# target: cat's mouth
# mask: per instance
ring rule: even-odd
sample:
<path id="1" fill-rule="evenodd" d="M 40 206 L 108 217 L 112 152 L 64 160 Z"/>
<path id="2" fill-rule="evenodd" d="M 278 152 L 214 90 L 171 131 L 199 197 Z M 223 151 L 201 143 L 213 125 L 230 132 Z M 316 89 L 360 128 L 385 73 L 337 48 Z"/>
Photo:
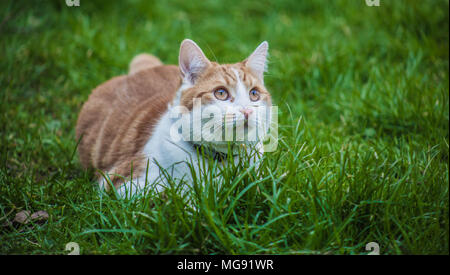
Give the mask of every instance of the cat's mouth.
<path id="1" fill-rule="evenodd" d="M 182 116 L 183 120 L 180 125 L 178 122 L 176 127 L 181 127 L 176 132 L 182 135 L 185 141 L 196 142 L 204 142 L 210 144 L 222 145 L 230 142 L 236 144 L 248 144 L 257 143 L 262 140 L 266 133 L 266 125 L 268 121 L 265 117 L 259 117 L 255 115 L 249 116 L 244 116 L 242 113 L 232 112 L 221 113 L 217 112 L 210 115 L 210 116 L 199 113 L 196 115 L 192 113 L 186 116 Z"/>
<path id="2" fill-rule="evenodd" d="M 241 126 L 242 127 L 248 128 L 254 126 L 253 123 L 248 123 L 251 122 L 249 118 L 242 116 L 244 115 L 238 115 L 233 113 L 231 114 L 225 114 L 223 118 L 223 124 L 226 125 L 233 125 L 233 127 L 237 128 Z"/>

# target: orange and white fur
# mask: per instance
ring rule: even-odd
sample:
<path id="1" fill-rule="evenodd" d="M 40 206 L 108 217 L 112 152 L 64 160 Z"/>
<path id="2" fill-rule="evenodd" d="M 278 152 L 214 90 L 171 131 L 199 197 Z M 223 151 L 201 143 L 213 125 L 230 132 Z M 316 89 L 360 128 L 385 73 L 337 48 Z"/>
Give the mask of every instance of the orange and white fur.
<path id="1" fill-rule="evenodd" d="M 161 174 L 160 167 L 165 169 L 175 179 L 188 179 L 191 175 L 187 162 L 198 162 L 202 155 L 197 154 L 195 144 L 201 145 L 208 144 L 218 152 L 227 153 L 227 142 L 202 139 L 195 141 L 182 139 L 174 140 L 172 131 L 175 120 L 170 112 L 181 106 L 185 113 L 191 113 L 197 108 L 203 109 L 210 106 L 222 111 L 224 117 L 230 115 L 239 120 L 252 121 L 254 107 L 271 107 L 271 97 L 264 85 L 264 74 L 267 62 L 268 42 L 261 43 L 251 55 L 243 61 L 233 64 L 220 64 L 209 61 L 195 42 L 187 39 L 181 43 L 179 55 L 179 66 L 165 65 L 156 57 L 146 54 L 137 55 L 131 62 L 129 74 L 113 78 L 97 87 L 91 94 L 80 112 L 76 129 L 77 140 L 81 138 L 78 149 L 82 165 L 87 168 L 91 167 L 103 172 L 98 179 L 101 187 L 107 190 L 113 185 L 121 196 L 132 195 L 141 192 L 146 184 L 159 183 L 154 186 L 158 192 L 165 188 L 165 180 Z M 260 119 L 255 126 L 266 130 L 270 122 Z M 195 100 L 200 100 L 201 105 L 195 105 Z"/>

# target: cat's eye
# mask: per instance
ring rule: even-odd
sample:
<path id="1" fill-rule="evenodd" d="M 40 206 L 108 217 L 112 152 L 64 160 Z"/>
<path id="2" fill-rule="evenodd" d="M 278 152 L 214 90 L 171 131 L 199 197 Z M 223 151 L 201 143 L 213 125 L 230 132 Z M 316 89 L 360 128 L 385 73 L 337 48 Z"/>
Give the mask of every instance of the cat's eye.
<path id="1" fill-rule="evenodd" d="M 229 95 L 226 89 L 222 88 L 219 88 L 214 91 L 214 96 L 218 99 L 223 101 L 228 99 Z"/>
<path id="2" fill-rule="evenodd" d="M 260 94 L 258 90 L 254 88 L 255 89 L 253 89 L 249 92 L 249 96 L 251 101 L 258 101 L 260 98 Z"/>

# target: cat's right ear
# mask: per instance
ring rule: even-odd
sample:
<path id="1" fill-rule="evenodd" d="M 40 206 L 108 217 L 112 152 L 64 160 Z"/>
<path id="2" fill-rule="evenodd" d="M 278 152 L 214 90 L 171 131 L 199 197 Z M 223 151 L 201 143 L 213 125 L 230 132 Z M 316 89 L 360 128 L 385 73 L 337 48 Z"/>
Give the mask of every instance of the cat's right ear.
<path id="1" fill-rule="evenodd" d="M 180 48 L 179 59 L 179 67 L 181 71 L 183 78 L 189 82 L 190 84 L 194 84 L 198 77 L 210 65 L 210 61 L 206 57 L 203 52 L 197 44 L 193 41 L 189 39 L 185 39 L 181 44 Z"/>

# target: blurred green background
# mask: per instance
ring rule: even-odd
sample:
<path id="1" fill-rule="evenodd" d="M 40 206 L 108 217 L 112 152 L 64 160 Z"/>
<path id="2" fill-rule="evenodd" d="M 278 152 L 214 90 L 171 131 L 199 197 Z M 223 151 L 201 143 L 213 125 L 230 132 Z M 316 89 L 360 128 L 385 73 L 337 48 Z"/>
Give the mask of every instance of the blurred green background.
<path id="1" fill-rule="evenodd" d="M 64 243 L 75 240 L 83 244 L 84 253 L 338 253 L 351 254 L 363 253 L 365 242 L 380 241 L 383 253 L 402 254 L 448 254 L 449 226 L 448 198 L 449 104 L 449 0 L 380 0 L 380 6 L 367 7 L 365 0 L 271 1 L 137 1 L 80 1 L 80 7 L 68 7 L 63 0 L 48 1 L 0 1 L 0 222 L 11 220 L 17 211 L 46 209 L 50 214 L 50 220 L 37 228 L 2 229 L 0 253 L 63 253 Z M 93 88 L 114 76 L 127 73 L 129 61 L 138 53 L 150 52 L 169 64 L 177 64 L 179 44 L 185 37 L 196 41 L 210 59 L 224 63 L 237 62 L 248 56 L 261 41 L 267 40 L 270 46 L 269 69 L 265 81 L 279 110 L 281 140 L 279 150 L 272 157 L 274 174 L 280 175 L 281 197 L 290 199 L 286 209 L 277 214 L 268 209 L 261 210 L 267 222 L 286 211 L 302 211 L 309 214 L 301 218 L 277 219 L 262 229 L 263 236 L 243 234 L 245 226 L 234 231 L 229 228 L 230 220 L 222 225 L 223 234 L 205 233 L 206 242 L 200 242 L 182 230 L 177 233 L 162 230 L 159 234 L 171 241 L 152 247 L 153 239 L 129 238 L 123 245 L 116 241 L 117 235 L 90 235 L 85 232 L 94 228 L 109 228 L 94 211 L 98 205 L 93 189 L 92 173 L 82 170 L 75 152 L 76 144 L 74 130 L 79 110 Z M 210 220 L 198 216 L 192 223 L 194 229 L 200 224 L 208 230 Z M 235 241 L 224 247 L 218 244 L 228 234 Z M 275 210 L 280 205 L 262 198 L 260 202 Z M 247 215 L 254 216 L 260 212 L 248 210 Z M 115 213 L 107 212 L 104 217 L 112 217 Z"/>

